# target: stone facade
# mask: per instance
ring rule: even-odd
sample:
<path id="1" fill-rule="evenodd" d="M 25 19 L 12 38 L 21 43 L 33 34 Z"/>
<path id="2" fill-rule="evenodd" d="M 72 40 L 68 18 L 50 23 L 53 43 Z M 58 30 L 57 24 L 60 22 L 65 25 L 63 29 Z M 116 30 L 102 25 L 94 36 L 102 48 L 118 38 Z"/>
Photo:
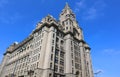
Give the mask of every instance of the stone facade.
<path id="1" fill-rule="evenodd" d="M 0 77 L 93 77 L 93 73 L 91 60 L 90 55 L 90 48 L 86 42 L 84 40 L 82 30 L 76 20 L 75 14 L 73 13 L 68 4 L 67 3 L 64 9 L 63 9 L 61 15 L 60 13 L 60 17 L 59 21 L 55 20 L 51 15 L 49 15 L 42 19 L 42 21 L 37 24 L 36 28 L 26 39 L 19 43 L 16 42 L 14 43 L 8 48 L 7 49 L 2 62 L 0 66 Z"/>

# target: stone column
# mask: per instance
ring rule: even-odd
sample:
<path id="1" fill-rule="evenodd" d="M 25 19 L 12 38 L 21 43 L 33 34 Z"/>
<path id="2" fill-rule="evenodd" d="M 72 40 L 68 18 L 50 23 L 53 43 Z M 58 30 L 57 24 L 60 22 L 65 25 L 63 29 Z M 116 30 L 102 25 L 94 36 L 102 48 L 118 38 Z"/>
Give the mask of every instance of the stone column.
<path id="1" fill-rule="evenodd" d="M 80 42 L 79 46 L 80 44 L 80 50 L 81 56 L 80 54 L 81 58 L 81 67 L 82 77 L 86 77 L 86 72 L 85 65 L 86 67 L 85 62 L 85 56 L 84 58 L 85 53 L 83 45 L 83 42 Z"/>
<path id="2" fill-rule="evenodd" d="M 88 68 L 89 72 L 88 70 L 89 77 L 94 77 L 92 67 L 92 65 L 90 53 L 90 49 L 86 49 L 86 57 L 88 64 Z"/>
<path id="3" fill-rule="evenodd" d="M 38 68 L 45 69 L 43 68 L 44 64 L 45 59 L 44 61 L 45 57 L 46 48 L 48 37 L 48 32 L 49 32 L 47 27 L 44 27 L 44 30 L 41 32 L 45 34 L 44 35 L 42 39 L 41 49 L 40 52 L 40 59 L 39 63 L 40 61 Z"/>
<path id="4" fill-rule="evenodd" d="M 46 44 L 46 50 L 43 52 L 45 52 L 44 63 L 43 68 L 45 69 L 43 73 L 43 76 L 41 77 L 48 77 L 50 69 L 50 63 L 51 59 L 52 45 L 53 35 L 54 31 L 54 27 L 50 27 L 49 30 L 49 31 Z"/>
<path id="5" fill-rule="evenodd" d="M 65 71 L 66 77 L 74 77 L 74 74 L 72 72 L 72 64 L 71 51 L 71 35 L 69 34 L 65 36 Z"/>
<path id="6" fill-rule="evenodd" d="M 10 54 L 8 53 L 5 55 L 4 56 L 2 63 L 0 67 L 0 77 L 2 77 L 6 74 L 5 70 L 5 66 L 9 58 Z"/>

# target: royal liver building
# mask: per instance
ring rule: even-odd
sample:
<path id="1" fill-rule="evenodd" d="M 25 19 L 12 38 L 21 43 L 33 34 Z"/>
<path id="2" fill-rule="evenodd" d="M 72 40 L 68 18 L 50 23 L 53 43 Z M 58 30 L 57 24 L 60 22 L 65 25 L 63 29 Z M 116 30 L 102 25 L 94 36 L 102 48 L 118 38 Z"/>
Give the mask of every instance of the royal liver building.
<path id="1" fill-rule="evenodd" d="M 82 30 L 80 27 L 77 21 L 76 20 L 75 14 L 73 13 L 68 4 L 67 3 L 65 7 L 62 11 L 60 15 L 59 20 L 57 20 L 50 15 L 49 15 L 42 19 L 42 21 L 38 23 L 36 27 L 32 32 L 26 39 L 19 43 L 16 42 L 11 45 L 7 48 L 2 62 L 0 66 L 0 77 L 93 77 L 93 73 L 91 60 L 90 53 L 90 48 L 86 42 L 85 43 Z"/>

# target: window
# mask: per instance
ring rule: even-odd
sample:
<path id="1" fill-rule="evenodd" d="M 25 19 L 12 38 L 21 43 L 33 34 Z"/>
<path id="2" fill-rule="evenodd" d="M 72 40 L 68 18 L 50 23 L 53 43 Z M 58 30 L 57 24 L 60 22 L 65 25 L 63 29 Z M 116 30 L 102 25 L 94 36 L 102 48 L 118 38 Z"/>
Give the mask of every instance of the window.
<path id="1" fill-rule="evenodd" d="M 71 26 L 71 22 L 70 20 L 70 24 Z"/>
<path id="2" fill-rule="evenodd" d="M 68 27 L 66 27 L 66 30 L 68 30 Z"/>
<path id="3" fill-rule="evenodd" d="M 64 68 L 62 67 L 60 67 L 59 71 L 62 73 L 64 73 Z"/>
<path id="4" fill-rule="evenodd" d="M 52 45 L 52 53 L 54 51 L 54 47 Z"/>
<path id="5" fill-rule="evenodd" d="M 72 61 L 72 67 L 73 65 L 73 59 Z"/>
<path id="6" fill-rule="evenodd" d="M 55 35 L 56 34 L 53 34 L 53 39 Z"/>
<path id="7" fill-rule="evenodd" d="M 55 52 L 56 57 L 57 55 L 58 57 L 59 52 L 57 49 Z"/>
<path id="8" fill-rule="evenodd" d="M 50 63 L 50 69 L 52 69 L 52 63 Z"/>
<path id="9" fill-rule="evenodd" d="M 61 51 L 65 51 L 64 50 L 63 46 L 60 46 Z"/>
<path id="10" fill-rule="evenodd" d="M 71 47 L 71 51 L 73 52 L 73 47 Z"/>
<path id="11" fill-rule="evenodd" d="M 75 63 L 75 68 L 78 69 L 79 69 L 79 64 Z"/>
<path id="12" fill-rule="evenodd" d="M 38 60 L 40 57 L 40 53 L 38 56 Z"/>
<path id="13" fill-rule="evenodd" d="M 55 63 L 58 63 L 58 57 L 55 57 Z"/>
<path id="14" fill-rule="evenodd" d="M 71 44 L 72 46 L 72 42 L 71 40 Z"/>
<path id="15" fill-rule="evenodd" d="M 41 45 L 42 43 L 42 38 L 41 40 Z"/>
<path id="16" fill-rule="evenodd" d="M 56 38 L 56 42 L 59 42 L 59 38 Z"/>
<path id="17" fill-rule="evenodd" d="M 57 74 L 55 74 L 54 77 L 57 77 Z"/>
<path id="18" fill-rule="evenodd" d="M 62 25 L 64 25 L 64 22 L 62 22 Z"/>
<path id="19" fill-rule="evenodd" d="M 52 77 L 52 74 L 50 72 L 49 77 Z"/>
<path id="20" fill-rule="evenodd" d="M 61 40 L 61 44 L 62 46 L 64 42 L 62 41 L 64 40 Z"/>
<path id="21" fill-rule="evenodd" d="M 72 67 L 72 73 L 74 73 L 74 69 Z"/>
<path id="22" fill-rule="evenodd" d="M 59 31 L 57 31 L 57 36 L 59 36 Z"/>
<path id="23" fill-rule="evenodd" d="M 31 50 L 33 47 L 32 43 L 30 46 Z M 25 50 L 25 49 L 24 48 L 24 50 Z"/>
<path id="24" fill-rule="evenodd" d="M 53 59 L 53 54 L 51 54 L 51 62 Z"/>
<path id="25" fill-rule="evenodd" d="M 40 45 L 40 49 L 41 51 L 41 47 Z"/>
<path id="26" fill-rule="evenodd" d="M 71 53 L 72 59 L 73 57 L 73 53 Z"/>
<path id="27" fill-rule="evenodd" d="M 60 65 L 64 65 L 64 60 L 62 59 L 60 59 Z"/>
<path id="28" fill-rule="evenodd" d="M 64 59 L 64 52 L 61 51 L 60 53 L 60 57 L 63 57 Z"/>
<path id="29" fill-rule="evenodd" d="M 54 45 L 54 40 L 52 40 L 52 44 Z"/>
<path id="30" fill-rule="evenodd" d="M 68 25 L 68 21 L 66 21 L 66 25 Z"/>
<path id="31" fill-rule="evenodd" d="M 58 66 L 56 64 L 55 66 L 55 72 L 59 71 L 58 70 Z"/>

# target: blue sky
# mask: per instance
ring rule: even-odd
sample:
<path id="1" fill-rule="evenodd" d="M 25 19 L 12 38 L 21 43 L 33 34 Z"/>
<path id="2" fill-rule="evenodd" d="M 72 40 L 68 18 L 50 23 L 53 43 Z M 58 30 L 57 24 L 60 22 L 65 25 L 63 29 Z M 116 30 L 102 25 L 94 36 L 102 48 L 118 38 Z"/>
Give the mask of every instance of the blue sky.
<path id="1" fill-rule="evenodd" d="M 17 41 L 19 42 L 26 38 L 32 31 L 35 27 L 37 22 L 41 21 L 42 18 L 49 14 L 53 15 L 57 20 L 61 11 L 64 7 L 67 1 L 76 15 L 78 21 L 80 25 L 83 29 L 84 33 L 84 37 L 85 39 L 89 44 L 92 49 L 91 51 L 93 67 L 95 72 L 99 70 L 100 70 L 103 72 L 99 74 L 98 77 L 119 77 L 120 75 L 119 71 L 120 67 L 120 60 L 119 62 L 120 56 L 120 30 L 120 7 L 120 1 L 118 0 L 0 0 L 0 47 L 0 62 L 3 56 L 2 55 L 5 51 L 8 46 L 15 41 Z"/>

